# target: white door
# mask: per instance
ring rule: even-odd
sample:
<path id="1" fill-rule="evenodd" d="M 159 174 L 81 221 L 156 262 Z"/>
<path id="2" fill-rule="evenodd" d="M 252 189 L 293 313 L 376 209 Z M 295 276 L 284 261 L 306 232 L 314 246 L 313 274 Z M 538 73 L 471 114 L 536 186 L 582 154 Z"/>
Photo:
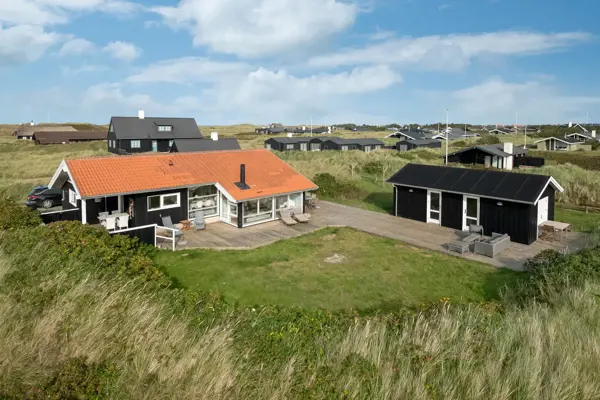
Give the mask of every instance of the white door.
<path id="1" fill-rule="evenodd" d="M 537 222 L 538 226 L 548 221 L 549 205 L 548 197 L 543 197 L 545 198 L 540 199 L 538 203 L 538 217 Z"/>
<path id="2" fill-rule="evenodd" d="M 463 231 L 468 231 L 470 225 L 479 225 L 480 205 L 479 197 L 463 196 Z"/>
<path id="3" fill-rule="evenodd" d="M 229 204 L 229 202 L 225 195 L 221 194 L 221 205 L 220 220 L 224 222 L 230 223 Z"/>
<path id="4" fill-rule="evenodd" d="M 491 156 L 485 156 L 485 167 L 491 167 Z"/>
<path id="5" fill-rule="evenodd" d="M 308 145 L 308 143 L 301 143 L 300 146 L 300 150 L 303 151 L 307 151 Z"/>
<path id="6" fill-rule="evenodd" d="M 441 193 L 433 191 L 428 191 L 427 204 L 427 208 L 428 212 L 427 217 L 427 222 L 440 225 L 441 223 Z"/>

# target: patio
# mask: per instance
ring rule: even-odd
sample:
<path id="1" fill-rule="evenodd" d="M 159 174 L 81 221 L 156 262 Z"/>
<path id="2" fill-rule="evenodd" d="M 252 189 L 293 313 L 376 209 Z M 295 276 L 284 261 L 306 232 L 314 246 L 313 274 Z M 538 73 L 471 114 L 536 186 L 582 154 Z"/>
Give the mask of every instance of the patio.
<path id="1" fill-rule="evenodd" d="M 451 229 L 397 217 L 329 202 L 321 201 L 317 210 L 313 210 L 310 222 L 293 226 L 286 226 L 280 221 L 265 223 L 241 229 L 222 223 L 209 224 L 204 231 L 185 230 L 183 242 L 177 247 L 180 251 L 187 248 L 208 248 L 220 250 L 233 249 L 249 249 L 267 245 L 277 241 L 302 235 L 329 226 L 346 226 L 381 236 L 399 240 L 416 247 L 445 252 L 452 255 L 482 262 L 497 267 L 506 267 L 516 270 L 522 270 L 524 261 L 547 249 L 553 249 L 561 251 L 575 251 L 585 244 L 585 236 L 577 233 L 569 233 L 566 243 L 538 241 L 529 246 L 512 242 L 509 249 L 504 251 L 493 259 L 468 252 L 462 255 L 447 250 L 447 244 L 459 240 L 464 233 L 455 231 Z"/>

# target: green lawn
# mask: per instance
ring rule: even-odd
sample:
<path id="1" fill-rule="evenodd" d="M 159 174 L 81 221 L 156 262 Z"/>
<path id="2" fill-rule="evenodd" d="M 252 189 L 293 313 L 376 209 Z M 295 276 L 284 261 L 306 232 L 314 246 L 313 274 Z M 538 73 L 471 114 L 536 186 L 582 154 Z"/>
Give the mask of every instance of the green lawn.
<path id="1" fill-rule="evenodd" d="M 180 252 L 160 251 L 155 258 L 156 263 L 185 287 L 206 291 L 218 291 L 228 302 L 246 305 L 266 304 L 335 310 L 350 309 L 365 311 L 378 309 L 389 310 L 403 306 L 413 306 L 447 297 L 453 302 L 467 302 L 497 299 L 499 287 L 514 284 L 520 273 L 504 269 L 495 269 L 486 265 L 439 253 L 414 248 L 397 241 L 376 236 L 345 228 L 328 228 L 302 237 L 286 240 L 258 249 L 246 251 L 227 251 L 195 250 Z M 341 263 L 329 263 L 324 260 L 336 254 L 345 257 Z"/>
<path id="2" fill-rule="evenodd" d="M 559 207 L 556 207 L 555 212 L 555 220 L 562 222 L 566 222 L 571 224 L 574 231 L 583 232 L 590 232 L 600 225 L 600 213 L 591 212 L 587 213 L 580 211 L 572 210 Z"/>

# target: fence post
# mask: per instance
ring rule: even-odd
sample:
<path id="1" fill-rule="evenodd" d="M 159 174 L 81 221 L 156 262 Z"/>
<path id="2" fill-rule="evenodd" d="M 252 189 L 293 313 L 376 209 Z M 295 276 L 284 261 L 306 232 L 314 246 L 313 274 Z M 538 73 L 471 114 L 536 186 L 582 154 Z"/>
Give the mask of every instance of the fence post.
<path id="1" fill-rule="evenodd" d="M 174 253 L 176 245 L 176 243 L 175 245 L 176 239 L 175 230 L 172 230 L 172 250 Z"/>

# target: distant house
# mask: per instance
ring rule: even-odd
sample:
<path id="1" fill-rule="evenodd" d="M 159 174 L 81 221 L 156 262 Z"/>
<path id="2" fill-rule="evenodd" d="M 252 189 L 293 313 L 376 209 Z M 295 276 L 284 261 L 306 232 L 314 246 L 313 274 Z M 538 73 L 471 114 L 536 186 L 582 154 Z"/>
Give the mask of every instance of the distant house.
<path id="1" fill-rule="evenodd" d="M 420 140 L 429 139 L 433 136 L 431 132 L 426 130 L 420 129 L 411 130 L 405 129 L 401 129 L 403 130 L 398 130 L 386 136 L 387 137 L 404 138 L 410 140 Z"/>
<path id="2" fill-rule="evenodd" d="M 546 151 L 569 151 L 584 150 L 588 151 L 591 150 L 591 145 L 584 144 L 584 141 L 570 137 L 549 137 L 533 142 L 537 146 L 537 150 Z"/>
<path id="3" fill-rule="evenodd" d="M 512 170 L 515 165 L 515 159 L 526 156 L 528 152 L 524 147 L 515 146 L 511 143 L 504 143 L 500 144 L 482 145 L 468 147 L 448 155 L 448 163 L 454 163 L 480 165 L 501 169 Z"/>
<path id="4" fill-rule="evenodd" d="M 216 139 L 175 139 L 169 151 L 172 153 L 200 152 L 215 151 L 219 151 L 240 150 L 241 148 L 236 138 L 224 138 L 220 139 L 215 135 Z"/>
<path id="5" fill-rule="evenodd" d="M 194 118 L 177 118 L 145 117 L 144 111 L 140 111 L 137 117 L 112 117 L 110 123 L 107 137 L 108 141 L 108 151 L 112 153 L 121 154 L 126 154 L 146 152 L 169 152 L 175 139 L 202 139 L 203 137 Z"/>
<path id="6" fill-rule="evenodd" d="M 340 139 L 333 137 L 309 137 L 303 136 L 301 137 L 283 137 L 271 138 L 264 141 L 265 148 L 269 150 L 282 151 L 321 151 L 321 145 L 325 140 Z"/>
<path id="7" fill-rule="evenodd" d="M 511 241 L 528 245 L 536 241 L 540 231 L 539 227 L 546 222 L 554 219 L 555 193 L 565 191 L 554 178 L 549 176 L 480 169 L 474 169 L 414 164 L 408 164 L 391 177 L 387 182 L 394 185 L 393 199 L 395 216 L 465 231 L 472 225 L 482 226 L 485 234 L 489 236 L 493 233 L 510 235 Z"/>
<path id="8" fill-rule="evenodd" d="M 457 140 L 475 137 L 481 136 L 479 134 L 461 129 L 455 128 L 449 128 L 443 130 L 438 134 L 431 137 L 431 139 L 440 139 L 444 140 L 447 138 L 450 140 Z"/>
<path id="9" fill-rule="evenodd" d="M 60 144 L 68 144 L 78 142 L 100 141 L 108 139 L 105 131 L 79 131 L 75 130 L 73 131 L 37 131 L 33 133 L 32 139 L 37 145 Z"/>
<path id="10" fill-rule="evenodd" d="M 504 128 L 496 128 L 494 129 L 489 130 L 490 135 L 491 134 L 502 134 L 504 135 L 509 134 L 513 134 L 514 132 L 513 130 Z"/>
<path id="11" fill-rule="evenodd" d="M 322 146 L 321 145 L 323 151 L 328 150 L 348 151 L 353 150 L 358 150 L 362 151 L 367 152 L 380 149 L 384 147 L 384 143 L 377 139 L 368 138 L 360 139 L 361 138 L 353 139 L 348 139 L 330 138 L 327 140 L 323 141 Z"/>
<path id="12" fill-rule="evenodd" d="M 39 132 L 65 132 L 69 131 L 73 132 L 77 130 L 71 126 L 65 125 L 43 125 L 25 124 L 21 124 L 13 133 L 13 135 L 22 140 L 33 140 L 34 133 Z"/>
<path id="13" fill-rule="evenodd" d="M 426 139 L 408 140 L 405 139 L 397 142 L 395 146 L 398 151 L 403 152 L 412 150 L 418 148 L 441 148 L 442 142 L 441 140 L 430 139 Z"/>
<path id="14" fill-rule="evenodd" d="M 579 123 L 575 123 L 575 125 L 573 122 L 569 122 L 568 127 L 571 128 L 578 128 L 584 133 L 588 133 L 588 130 L 584 126 Z"/>
<path id="15" fill-rule="evenodd" d="M 595 130 L 590 133 L 573 133 L 565 135 L 568 138 L 570 138 L 583 142 L 591 140 L 597 140 L 596 134 Z"/>

